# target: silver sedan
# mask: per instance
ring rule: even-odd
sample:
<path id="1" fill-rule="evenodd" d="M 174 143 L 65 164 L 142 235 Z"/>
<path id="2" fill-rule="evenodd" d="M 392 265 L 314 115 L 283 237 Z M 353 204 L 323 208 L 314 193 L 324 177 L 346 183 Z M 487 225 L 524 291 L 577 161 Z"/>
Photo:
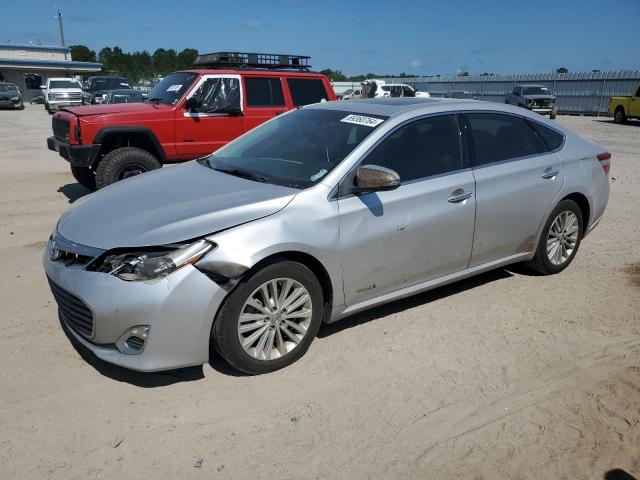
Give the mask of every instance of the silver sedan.
<path id="1" fill-rule="evenodd" d="M 599 223 L 608 200 L 610 154 L 603 148 L 538 115 L 517 107 L 470 100 L 401 98 L 316 104 L 276 117 L 204 159 L 134 177 L 77 201 L 60 219 L 42 259 L 65 331 L 101 359 L 136 370 L 153 371 L 207 363 L 211 347 L 238 370 L 255 374 L 281 369 L 304 355 L 323 322 L 333 322 L 351 314 L 495 268 L 521 261 L 540 274 L 558 274 L 571 263 L 584 237 Z"/>

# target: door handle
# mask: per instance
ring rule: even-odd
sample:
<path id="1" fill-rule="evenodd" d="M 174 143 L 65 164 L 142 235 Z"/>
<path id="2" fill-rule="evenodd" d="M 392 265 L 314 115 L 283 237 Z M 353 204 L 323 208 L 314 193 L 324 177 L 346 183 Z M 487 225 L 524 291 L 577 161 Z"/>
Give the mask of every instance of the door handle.
<path id="1" fill-rule="evenodd" d="M 542 174 L 542 178 L 545 179 L 552 179 L 554 178 L 560 173 L 559 170 L 552 170 L 550 171 L 546 171 Z"/>
<path id="2" fill-rule="evenodd" d="M 472 192 L 468 191 L 464 191 L 461 189 L 457 189 L 459 190 L 454 191 L 450 197 L 447 198 L 448 202 L 453 203 L 460 203 L 470 198 L 473 194 Z"/>

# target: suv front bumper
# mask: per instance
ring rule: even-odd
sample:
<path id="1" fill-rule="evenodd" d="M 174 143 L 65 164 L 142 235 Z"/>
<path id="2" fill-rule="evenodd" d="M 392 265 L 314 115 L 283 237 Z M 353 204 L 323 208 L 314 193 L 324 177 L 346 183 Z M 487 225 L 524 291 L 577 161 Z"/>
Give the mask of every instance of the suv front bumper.
<path id="1" fill-rule="evenodd" d="M 67 266 L 64 260 L 51 260 L 52 241 L 50 240 L 43 257 L 43 265 L 47 276 L 52 283 L 86 306 L 92 318 L 92 334 L 84 335 L 65 320 L 64 309 L 70 309 L 73 316 L 77 310 L 72 301 L 58 300 L 60 319 L 66 331 L 75 339 L 99 358 L 107 362 L 137 371 L 158 371 L 203 364 L 209 361 L 209 343 L 212 324 L 219 307 L 228 293 L 204 274 L 192 266 L 188 265 L 159 280 L 152 282 L 126 281 L 105 273 L 88 271 L 82 266 Z M 115 345 L 134 327 L 149 326 L 148 336 L 141 353 L 125 353 Z"/>
<path id="2" fill-rule="evenodd" d="M 47 145 L 49 150 L 58 152 L 60 156 L 69 162 L 73 166 L 90 168 L 92 166 L 96 158 L 100 148 L 101 144 L 79 145 L 68 144 L 52 136 L 47 139 Z"/>
<path id="3" fill-rule="evenodd" d="M 80 99 L 78 100 L 47 100 L 47 104 L 50 111 L 56 111 L 62 108 L 76 106 L 82 106 L 82 100 Z"/>

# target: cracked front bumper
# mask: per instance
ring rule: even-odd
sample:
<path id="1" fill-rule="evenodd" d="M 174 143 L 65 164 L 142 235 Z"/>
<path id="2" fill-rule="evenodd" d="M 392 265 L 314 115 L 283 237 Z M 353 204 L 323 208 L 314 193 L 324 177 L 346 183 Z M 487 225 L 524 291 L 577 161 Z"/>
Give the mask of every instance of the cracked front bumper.
<path id="1" fill-rule="evenodd" d="M 86 335 L 62 318 L 68 331 L 83 345 L 104 361 L 137 371 L 158 371 L 203 364 L 209 361 L 209 342 L 212 323 L 227 292 L 193 266 L 188 265 L 155 282 L 125 281 L 105 273 L 88 271 L 82 266 L 68 266 L 62 261 L 52 261 L 50 257 L 51 241 L 43 255 L 43 264 L 47 277 L 59 288 L 81 300 L 92 313 L 93 323 L 92 333 Z M 139 325 L 149 325 L 150 329 L 144 350 L 138 354 L 128 354 L 120 352 L 115 345 L 119 338 L 130 329 Z"/>

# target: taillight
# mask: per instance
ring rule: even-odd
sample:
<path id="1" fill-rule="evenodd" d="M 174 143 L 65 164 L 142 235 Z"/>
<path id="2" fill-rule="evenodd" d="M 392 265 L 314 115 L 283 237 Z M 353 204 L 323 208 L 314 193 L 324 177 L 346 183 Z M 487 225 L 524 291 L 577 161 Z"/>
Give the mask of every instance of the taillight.
<path id="1" fill-rule="evenodd" d="M 610 168 L 610 162 L 611 154 L 608 152 L 604 152 L 597 155 L 597 158 L 604 170 L 606 174 L 609 174 Z"/>

